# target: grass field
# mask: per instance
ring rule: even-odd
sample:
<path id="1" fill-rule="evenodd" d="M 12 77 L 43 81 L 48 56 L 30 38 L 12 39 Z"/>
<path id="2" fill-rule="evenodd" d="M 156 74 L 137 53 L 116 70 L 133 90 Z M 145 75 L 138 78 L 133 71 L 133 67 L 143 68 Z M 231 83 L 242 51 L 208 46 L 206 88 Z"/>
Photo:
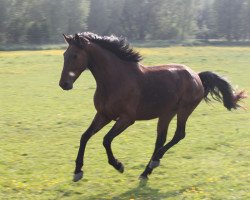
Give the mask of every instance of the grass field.
<path id="1" fill-rule="evenodd" d="M 162 160 L 160 167 L 156 169 L 147 182 L 139 182 L 138 177 L 143 170 L 152 153 L 155 140 L 156 120 L 137 122 L 113 141 L 114 154 L 125 164 L 125 174 L 120 174 L 111 167 L 107 162 L 105 151 L 102 145 L 102 138 L 110 128 L 112 124 L 106 127 L 90 140 L 87 146 L 84 170 L 84 179 L 76 183 L 71 182 L 75 158 L 78 148 L 81 133 L 87 128 L 95 113 L 92 100 L 95 89 L 95 82 L 90 72 L 86 71 L 75 84 L 74 90 L 67 92 L 61 90 L 58 86 L 63 60 L 61 50 L 45 50 L 43 51 L 24 51 L 0 52 L 0 76 L 1 84 L 0 95 L 1 99 L 0 124 L 0 199 L 98 199 L 139 199 L 144 200 L 157 199 L 250 199 L 250 164 L 250 147 L 250 113 L 246 110 L 241 110 L 229 112 L 219 103 L 207 104 L 202 102 L 192 115 L 188 122 L 186 138 L 168 152 Z M 137 48 L 145 58 L 143 64 L 148 65 L 171 63 L 179 63 L 186 64 L 196 71 L 212 70 L 228 78 L 235 88 L 243 88 L 250 92 L 250 47 L 172 47 L 170 48 Z M 170 127 L 168 140 L 172 135 L 175 129 L 175 120 Z M 250 107 L 249 99 L 244 102 L 246 107 Z"/>

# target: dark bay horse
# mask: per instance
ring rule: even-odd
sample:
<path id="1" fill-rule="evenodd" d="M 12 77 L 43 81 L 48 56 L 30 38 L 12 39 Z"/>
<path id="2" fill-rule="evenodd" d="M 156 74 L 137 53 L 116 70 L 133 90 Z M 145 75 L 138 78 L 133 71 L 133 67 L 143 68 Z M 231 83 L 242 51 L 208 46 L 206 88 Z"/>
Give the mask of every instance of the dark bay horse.
<path id="1" fill-rule="evenodd" d="M 113 120 L 117 122 L 105 136 L 103 140 L 103 144 L 106 150 L 109 164 L 123 174 L 124 166 L 119 160 L 115 158 L 112 152 L 111 145 L 112 140 L 130 126 L 137 120 L 146 120 L 158 118 L 157 135 L 154 152 L 144 171 L 140 176 L 141 179 L 147 179 L 149 174 L 160 164 L 160 160 L 167 151 L 185 137 L 185 127 L 188 118 L 203 98 L 207 99 L 207 96 L 210 92 L 214 98 L 222 101 L 225 107 L 229 110 L 240 107 L 237 102 L 246 97 L 243 91 L 236 93 L 227 81 L 213 72 L 202 72 L 198 74 L 186 66 L 178 64 L 173 64 L 150 67 L 145 67 L 139 63 L 141 56 L 131 48 L 124 38 L 118 38 L 114 36 L 101 36 L 88 32 L 64 37 L 69 45 L 64 54 L 64 64 L 59 85 L 63 90 L 69 90 L 73 88 L 73 84 L 83 71 L 88 68 L 94 76 L 97 86 L 94 97 L 94 104 L 97 112 L 91 124 L 81 137 L 79 150 L 77 155 L 73 181 L 77 181 L 81 179 L 83 175 L 82 169 L 84 153 L 87 142 L 93 135 Z M 175 115 L 177 115 L 177 127 L 173 138 L 169 142 L 165 144 L 168 127 L 170 122 Z"/>

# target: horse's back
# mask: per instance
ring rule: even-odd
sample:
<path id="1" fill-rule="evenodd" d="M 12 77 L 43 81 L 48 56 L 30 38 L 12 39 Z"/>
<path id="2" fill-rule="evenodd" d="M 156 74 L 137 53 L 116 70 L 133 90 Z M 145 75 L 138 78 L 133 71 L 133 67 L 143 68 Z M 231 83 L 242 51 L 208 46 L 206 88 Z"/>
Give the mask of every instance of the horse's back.
<path id="1" fill-rule="evenodd" d="M 165 65 L 151 67 L 147 67 L 144 72 L 144 73 L 146 77 L 146 86 L 148 90 L 151 87 L 156 93 L 159 89 L 159 92 L 163 92 L 163 89 L 166 93 L 178 95 L 182 95 L 188 93 L 190 97 L 191 96 L 197 94 L 197 93 L 202 95 L 203 91 L 203 86 L 198 74 L 188 67 L 184 65 L 178 64 L 169 64 Z"/>

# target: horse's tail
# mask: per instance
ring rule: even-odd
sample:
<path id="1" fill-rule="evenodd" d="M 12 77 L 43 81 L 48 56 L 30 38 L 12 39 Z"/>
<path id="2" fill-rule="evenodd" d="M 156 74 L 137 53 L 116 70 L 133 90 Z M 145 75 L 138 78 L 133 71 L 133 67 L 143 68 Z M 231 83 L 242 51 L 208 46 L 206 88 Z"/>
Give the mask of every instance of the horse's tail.
<path id="1" fill-rule="evenodd" d="M 206 71 L 207 72 L 203 72 L 199 73 L 199 76 L 202 82 L 204 89 L 204 97 L 205 101 L 210 101 L 210 99 L 206 96 L 210 93 L 213 99 L 217 100 L 218 101 L 223 101 L 224 106 L 229 110 L 234 109 L 241 107 L 237 102 L 241 100 L 242 99 L 247 98 L 247 96 L 244 91 L 236 92 L 233 90 L 231 85 L 224 79 L 218 75 L 212 72 Z"/>

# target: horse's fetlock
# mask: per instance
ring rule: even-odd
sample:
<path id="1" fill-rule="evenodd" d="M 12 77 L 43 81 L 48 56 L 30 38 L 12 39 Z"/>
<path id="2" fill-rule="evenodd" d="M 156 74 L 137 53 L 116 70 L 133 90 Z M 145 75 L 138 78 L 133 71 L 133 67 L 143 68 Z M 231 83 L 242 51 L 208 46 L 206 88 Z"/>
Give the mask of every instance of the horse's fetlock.
<path id="1" fill-rule="evenodd" d="M 114 160 L 110 159 L 109 161 L 108 159 L 108 163 L 114 167 L 118 170 L 120 170 L 118 169 L 122 167 L 122 163 L 118 160 L 116 159 Z"/>
<path id="2" fill-rule="evenodd" d="M 117 162 L 113 160 L 108 160 L 108 163 L 113 166 L 117 165 Z"/>
<path id="3" fill-rule="evenodd" d="M 149 164 L 149 168 L 153 169 L 159 166 L 160 164 L 160 160 L 151 160 Z"/>

